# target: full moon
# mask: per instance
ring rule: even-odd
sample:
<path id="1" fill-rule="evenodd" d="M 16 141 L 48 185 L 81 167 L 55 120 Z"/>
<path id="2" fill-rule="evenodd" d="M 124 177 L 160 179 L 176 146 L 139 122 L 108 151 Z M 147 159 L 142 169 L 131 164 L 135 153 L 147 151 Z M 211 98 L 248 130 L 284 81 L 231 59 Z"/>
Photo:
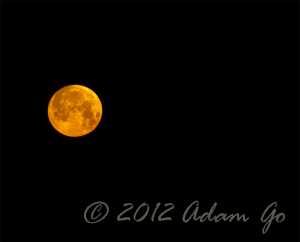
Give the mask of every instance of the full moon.
<path id="1" fill-rule="evenodd" d="M 95 130 L 99 123 L 101 119 L 102 115 L 102 104 L 99 98 L 96 93 L 89 88 L 81 85 L 67 85 L 58 90 L 54 94 L 51 98 L 48 105 L 48 117 L 51 124 L 54 128 L 56 130 L 62 134 L 71 137 L 78 137 L 86 135 Z"/>

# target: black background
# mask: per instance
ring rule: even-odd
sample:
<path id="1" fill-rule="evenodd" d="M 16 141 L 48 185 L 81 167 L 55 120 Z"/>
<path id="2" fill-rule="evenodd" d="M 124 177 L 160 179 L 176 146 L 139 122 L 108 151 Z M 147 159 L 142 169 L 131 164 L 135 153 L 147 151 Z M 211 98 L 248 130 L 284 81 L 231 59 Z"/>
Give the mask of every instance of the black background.
<path id="1" fill-rule="evenodd" d="M 4 3 L 2 7 L 1 155 L 1 220 L 1 235 L 4 240 L 61 240 L 158 239 L 178 240 L 203 239 L 296 240 L 298 225 L 298 170 L 297 41 L 297 5 L 286 4 L 164 3 L 34 4 Z M 98 94 L 103 103 L 103 117 L 96 131 L 85 137 L 74 139 L 59 135 L 48 122 L 47 111 L 48 101 L 55 91 L 64 85 L 76 83 L 88 86 Z M 121 209 L 124 202 L 143 203 L 172 202 L 176 204 L 175 220 L 168 223 L 116 223 L 113 218 Z M 199 200 L 202 213 L 208 211 L 213 202 L 218 202 L 218 211 L 247 213 L 252 219 L 248 224 L 199 224 L 182 224 L 179 219 L 184 207 L 194 200 Z M 92 225 L 84 223 L 83 212 L 86 206 L 97 200 L 105 201 L 110 205 L 111 215 L 102 223 Z M 265 207 L 273 201 L 278 201 L 280 212 L 286 213 L 287 220 L 279 225 L 273 224 L 266 236 L 261 233 L 262 225 L 259 218 Z"/>

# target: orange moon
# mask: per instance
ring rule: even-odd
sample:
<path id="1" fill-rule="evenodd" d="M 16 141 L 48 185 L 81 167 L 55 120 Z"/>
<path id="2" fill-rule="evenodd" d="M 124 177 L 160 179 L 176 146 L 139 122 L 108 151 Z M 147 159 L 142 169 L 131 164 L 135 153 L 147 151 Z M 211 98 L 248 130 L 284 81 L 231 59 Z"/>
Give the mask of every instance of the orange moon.
<path id="1" fill-rule="evenodd" d="M 85 86 L 79 85 L 68 85 L 63 87 L 54 93 L 49 102 L 48 107 L 48 117 L 51 124 L 58 132 L 64 135 L 71 137 L 78 137 L 86 135 L 90 133 L 95 130 L 99 123 L 101 119 L 102 115 L 102 104 L 99 98 L 95 92 L 89 88 Z"/>

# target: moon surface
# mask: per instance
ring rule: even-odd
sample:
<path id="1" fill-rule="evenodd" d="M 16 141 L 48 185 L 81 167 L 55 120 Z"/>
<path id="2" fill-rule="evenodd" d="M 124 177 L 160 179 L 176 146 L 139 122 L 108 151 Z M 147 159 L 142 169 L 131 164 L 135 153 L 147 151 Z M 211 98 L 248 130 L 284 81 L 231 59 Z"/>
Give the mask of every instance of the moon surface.
<path id="1" fill-rule="evenodd" d="M 78 137 L 86 135 L 95 130 L 99 123 L 101 119 L 102 115 L 102 104 L 99 98 L 95 92 L 89 88 L 81 85 L 68 85 L 63 87 L 54 93 L 49 102 L 48 107 L 48 117 L 51 124 L 54 128 L 56 130 L 62 134 L 71 137 Z"/>

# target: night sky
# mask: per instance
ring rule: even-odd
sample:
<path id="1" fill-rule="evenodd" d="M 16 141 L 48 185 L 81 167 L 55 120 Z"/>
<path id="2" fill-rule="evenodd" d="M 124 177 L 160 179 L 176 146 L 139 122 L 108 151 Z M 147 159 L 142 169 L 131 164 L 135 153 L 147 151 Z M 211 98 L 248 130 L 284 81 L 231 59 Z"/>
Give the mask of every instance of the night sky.
<path id="1" fill-rule="evenodd" d="M 2 5 L 1 156 L 1 235 L 4 241 L 99 240 L 223 240 L 273 240 L 296 241 L 298 226 L 299 183 L 298 148 L 297 5 L 288 3 L 275 4 L 191 3 L 103 3 L 98 4 L 12 3 Z M 69 138 L 55 131 L 48 121 L 47 110 L 49 100 L 56 90 L 68 84 L 85 85 L 95 91 L 103 103 L 103 118 L 95 131 L 81 138 Z M 141 223 L 130 222 L 118 223 L 115 219 L 126 201 L 138 205 L 146 201 L 153 208 L 157 202 L 175 204 L 174 221 L 162 223 L 152 223 L 148 220 Z M 231 223 L 199 223 L 183 224 L 180 219 L 183 209 L 194 200 L 199 200 L 201 212 L 208 211 L 214 202 L 218 202 L 219 211 L 247 213 L 253 219 L 247 224 Z M 284 212 L 288 218 L 282 224 L 272 225 L 269 232 L 263 236 L 259 216 L 268 204 L 278 201 L 280 211 Z M 83 218 L 84 209 L 93 201 L 104 201 L 110 205 L 110 216 L 100 224 L 86 224 Z"/>

